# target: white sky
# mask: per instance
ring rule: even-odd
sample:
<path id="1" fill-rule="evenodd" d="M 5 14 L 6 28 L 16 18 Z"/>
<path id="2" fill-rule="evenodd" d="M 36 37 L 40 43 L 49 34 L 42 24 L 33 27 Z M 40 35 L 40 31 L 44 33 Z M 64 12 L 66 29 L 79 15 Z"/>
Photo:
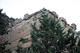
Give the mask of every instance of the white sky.
<path id="1" fill-rule="evenodd" d="M 59 16 L 60 17 L 64 17 L 67 21 L 69 24 L 75 23 L 77 26 L 77 31 L 80 30 L 80 19 L 79 21 L 80 17 L 80 0 L 0 0 L 0 8 L 3 8 L 3 12 L 7 12 L 5 13 L 10 17 L 19 18 L 23 18 L 24 14 L 26 13 L 31 14 L 37 11 L 38 11 L 44 7 L 45 8 L 50 10 L 51 11 L 55 11 Z"/>

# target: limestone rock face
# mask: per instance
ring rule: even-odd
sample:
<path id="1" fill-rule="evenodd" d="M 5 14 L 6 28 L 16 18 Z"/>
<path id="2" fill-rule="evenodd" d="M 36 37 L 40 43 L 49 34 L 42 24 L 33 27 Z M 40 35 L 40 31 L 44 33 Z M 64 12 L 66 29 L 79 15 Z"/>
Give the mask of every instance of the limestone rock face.
<path id="1" fill-rule="evenodd" d="M 61 26 L 66 27 L 67 23 L 66 19 L 62 17 L 61 18 L 60 16 L 59 21 L 61 25 Z"/>
<path id="2" fill-rule="evenodd" d="M 58 19 L 58 14 L 57 16 L 56 12 L 52 12 L 48 10 L 43 8 L 42 10 L 41 8 L 41 10 L 30 15 L 26 14 L 24 15 L 24 19 L 16 19 L 13 24 L 14 26 L 10 29 L 12 30 L 8 33 L 9 34 L 3 37 L 4 39 L 4 41 L 8 41 L 12 44 L 8 45 L 6 45 L 6 49 L 5 50 L 11 49 L 16 47 L 17 45 L 21 45 L 23 47 L 27 47 L 25 46 L 29 47 L 31 45 L 31 41 L 28 41 L 28 42 L 24 44 L 18 41 L 22 38 L 28 38 L 26 39 L 31 40 L 30 35 L 31 37 L 30 32 L 32 30 L 31 25 L 32 24 L 36 22 L 36 26 L 39 30 L 40 24 L 38 18 L 43 18 L 41 17 L 42 11 L 44 11 L 50 15 L 48 16 L 52 16 L 52 17 L 57 19 L 55 20 L 60 20 L 59 21 L 61 25 L 61 26 L 65 27 L 64 31 L 66 31 L 70 28 L 72 27 L 70 26 L 68 25 L 66 19 L 65 19 L 62 17 L 61 17 Z M 76 37 L 77 35 L 77 34 L 75 30 L 74 29 L 75 34 Z M 74 28 L 75 28 L 75 26 L 73 23 L 72 26 Z M 25 19 L 26 19 L 26 20 L 25 21 Z"/>
<path id="3" fill-rule="evenodd" d="M 62 17 L 60 17 L 59 20 L 65 22 L 66 22 L 66 19 Z"/>
<path id="4" fill-rule="evenodd" d="M 25 14 L 23 19 L 26 20 L 28 20 L 29 14 L 25 13 L 27 14 Z"/>
<path id="5" fill-rule="evenodd" d="M 18 18 L 16 19 L 15 20 L 13 24 L 14 26 L 17 25 L 17 24 L 22 22 L 22 21 L 21 17 L 19 20 Z"/>
<path id="6" fill-rule="evenodd" d="M 75 31 L 76 29 L 76 24 L 74 23 L 72 23 L 71 26 Z"/>
<path id="7" fill-rule="evenodd" d="M 52 11 L 52 12 L 57 19 L 58 17 L 58 16 L 56 12 L 54 11 Z"/>

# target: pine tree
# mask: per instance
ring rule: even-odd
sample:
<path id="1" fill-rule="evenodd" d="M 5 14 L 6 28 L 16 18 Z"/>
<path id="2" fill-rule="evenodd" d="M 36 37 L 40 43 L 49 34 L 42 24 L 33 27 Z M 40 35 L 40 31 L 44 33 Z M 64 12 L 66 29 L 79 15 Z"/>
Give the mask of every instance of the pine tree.
<path id="1" fill-rule="evenodd" d="M 46 14 L 43 10 L 43 12 L 41 16 L 44 18 L 39 18 L 39 21 L 41 24 L 39 29 L 36 28 L 36 24 L 35 22 L 32 26 L 31 24 L 32 28 L 32 30 L 30 34 L 31 34 L 32 42 L 31 46 L 27 48 L 26 52 L 29 53 L 59 53 L 64 52 L 65 53 L 65 49 L 66 50 L 70 53 L 74 53 L 79 51 L 78 47 L 76 47 L 75 42 L 76 44 L 77 37 L 74 38 L 74 31 L 73 33 L 72 29 L 70 29 L 66 32 L 63 32 L 64 28 L 62 27 L 61 26 L 59 22 L 60 21 L 58 21 L 54 18 L 50 16 L 48 15 L 50 14 Z"/>
<path id="2" fill-rule="evenodd" d="M 2 13 L 2 9 L 0 9 L 0 35 L 6 34 L 8 32 L 7 29 L 8 26 L 7 23 L 4 18 Z"/>

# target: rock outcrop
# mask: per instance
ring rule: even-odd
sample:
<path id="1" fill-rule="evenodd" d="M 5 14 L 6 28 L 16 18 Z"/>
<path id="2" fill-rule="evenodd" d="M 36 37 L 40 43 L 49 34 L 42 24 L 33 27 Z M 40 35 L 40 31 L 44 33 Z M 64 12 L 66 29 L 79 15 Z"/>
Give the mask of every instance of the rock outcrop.
<path id="1" fill-rule="evenodd" d="M 23 20 L 28 20 L 29 14 L 26 13 L 24 16 Z"/>
<path id="2" fill-rule="evenodd" d="M 61 18 L 60 16 L 59 21 L 62 27 L 66 27 L 67 23 L 66 19 L 62 17 Z"/>
<path id="3" fill-rule="evenodd" d="M 76 24 L 74 23 L 72 23 L 71 26 L 74 30 L 78 29 L 76 28 Z"/>
<path id="4" fill-rule="evenodd" d="M 23 20 L 21 19 L 16 19 L 13 24 L 14 25 L 11 29 L 11 31 L 7 34 L 9 35 L 6 35 L 3 37 L 5 42 L 6 40 L 10 42 L 12 44 L 6 45 L 6 49 L 5 50 L 16 48 L 17 45 L 22 45 L 20 46 L 27 47 L 25 46 L 29 47 L 31 43 L 31 41 L 27 41 L 29 42 L 22 44 L 24 43 L 22 43 L 18 41 L 22 38 L 28 38 L 26 39 L 31 40 L 30 35 L 31 27 L 31 23 L 32 25 L 35 21 L 36 23 L 36 27 L 39 28 L 40 24 L 38 19 L 36 18 L 41 18 L 42 11 L 44 11 L 50 15 L 48 16 L 53 16 L 51 17 L 56 18 L 56 20 L 60 20 L 59 21 L 61 25 L 61 26 L 65 28 L 64 31 L 66 31 L 70 28 L 74 29 L 73 31 L 75 32 L 75 36 L 77 36 L 77 32 L 75 30 L 76 30 L 76 26 L 77 25 L 73 24 L 71 26 L 67 23 L 66 19 L 65 19 L 62 17 L 61 17 L 58 19 L 58 17 L 57 13 L 53 11 L 53 12 L 50 11 L 44 8 L 42 9 L 41 10 L 30 15 L 26 14 L 24 16 Z M 15 51 L 11 52 L 13 53 Z"/>

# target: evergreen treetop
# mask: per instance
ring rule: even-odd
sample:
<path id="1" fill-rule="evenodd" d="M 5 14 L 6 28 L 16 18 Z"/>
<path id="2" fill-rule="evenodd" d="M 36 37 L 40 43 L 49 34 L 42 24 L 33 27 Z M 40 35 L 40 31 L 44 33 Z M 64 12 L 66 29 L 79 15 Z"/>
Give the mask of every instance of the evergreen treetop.
<path id="1" fill-rule="evenodd" d="M 39 29 L 36 28 L 36 24 L 35 22 L 32 26 L 31 24 L 32 28 L 32 30 L 30 34 L 31 34 L 32 42 L 31 46 L 29 48 L 28 46 L 26 52 L 29 53 L 61 53 L 61 52 L 65 53 L 66 51 L 70 53 L 74 53 L 78 52 L 79 53 L 80 51 L 79 52 L 80 48 L 80 44 L 79 46 L 80 42 L 77 47 L 75 44 L 77 39 L 77 37 L 74 38 L 74 31 L 73 33 L 72 29 L 69 29 L 66 34 L 66 32 L 63 32 L 64 28 L 62 27 L 61 26 L 59 22 L 60 21 L 56 21 L 55 18 L 54 18 L 50 16 L 44 12 L 43 12 L 41 16 L 44 18 L 39 18 L 39 21 L 41 24 Z"/>

